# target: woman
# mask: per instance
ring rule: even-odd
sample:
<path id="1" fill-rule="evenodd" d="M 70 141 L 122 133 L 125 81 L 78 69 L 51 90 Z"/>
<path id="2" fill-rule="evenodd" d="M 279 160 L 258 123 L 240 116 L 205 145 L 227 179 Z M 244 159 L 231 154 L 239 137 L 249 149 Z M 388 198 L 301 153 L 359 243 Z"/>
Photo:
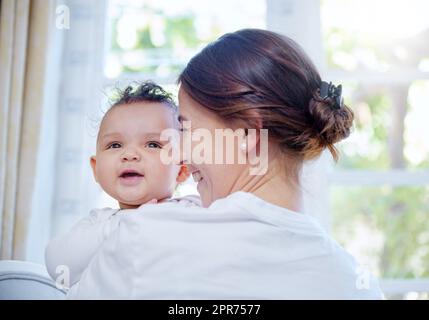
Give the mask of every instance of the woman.
<path id="1" fill-rule="evenodd" d="M 301 212 L 300 172 L 304 161 L 316 158 L 327 148 L 337 160 L 337 152 L 333 144 L 349 136 L 354 114 L 342 101 L 340 88 L 322 81 L 317 71 L 307 56 L 291 39 L 269 31 L 246 29 L 225 35 L 209 45 L 193 58 L 179 77 L 180 87 L 179 94 L 180 116 L 186 135 L 205 137 L 202 148 L 193 138 L 185 147 L 182 160 L 187 163 L 197 183 L 203 207 L 179 208 L 171 204 L 144 205 L 137 212 L 124 215 L 119 226 L 91 262 L 73 296 L 79 298 L 217 299 L 380 299 L 382 295 L 377 283 L 367 272 L 363 272 L 352 257 L 324 232 L 318 223 L 308 215 Z M 237 138 L 228 147 L 219 142 L 216 130 Z M 214 157 L 223 152 L 235 155 L 234 161 L 225 161 L 223 155 L 213 162 Z M 252 170 L 255 159 L 266 159 L 258 170 Z M 204 162 L 195 160 L 202 149 Z M 241 155 L 246 161 L 236 161 Z"/>

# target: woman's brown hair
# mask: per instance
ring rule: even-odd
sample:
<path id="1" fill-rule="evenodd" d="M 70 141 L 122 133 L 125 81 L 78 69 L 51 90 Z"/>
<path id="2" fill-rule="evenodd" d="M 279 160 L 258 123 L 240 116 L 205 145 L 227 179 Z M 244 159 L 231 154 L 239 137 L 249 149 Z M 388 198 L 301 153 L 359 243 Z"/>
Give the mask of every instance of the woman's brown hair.
<path id="1" fill-rule="evenodd" d="M 191 98 L 203 106 L 213 111 L 225 120 L 240 120 L 246 122 L 250 128 L 257 128 L 260 122 L 263 129 L 268 129 L 269 139 L 276 142 L 283 152 L 298 159 L 311 159 L 319 156 L 325 148 L 329 149 L 336 161 L 339 155 L 333 144 L 349 136 L 353 121 L 353 112 L 345 104 L 340 108 L 335 108 L 333 99 L 329 98 L 322 99 L 320 95 L 321 78 L 314 65 L 299 45 L 289 38 L 270 31 L 255 29 L 244 29 L 233 33 L 226 34 L 207 46 L 199 53 L 191 59 L 179 77 L 178 81 Z"/>

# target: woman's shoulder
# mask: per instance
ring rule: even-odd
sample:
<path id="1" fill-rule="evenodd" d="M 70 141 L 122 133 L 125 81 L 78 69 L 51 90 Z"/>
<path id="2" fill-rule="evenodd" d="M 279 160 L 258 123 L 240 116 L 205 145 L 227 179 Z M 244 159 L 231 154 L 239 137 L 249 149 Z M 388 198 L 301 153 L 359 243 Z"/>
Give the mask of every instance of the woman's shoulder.
<path id="1" fill-rule="evenodd" d="M 187 222 L 211 223 L 215 222 L 225 224 L 229 222 L 258 223 L 282 228 L 286 231 L 289 230 L 294 233 L 303 234 L 307 233 L 311 235 L 322 234 L 323 230 L 314 218 L 307 214 L 296 212 L 274 205 L 263 200 L 250 193 L 239 191 L 220 199 L 215 200 L 209 207 L 202 207 L 200 197 L 193 195 L 172 199 L 163 203 L 144 205 L 126 215 L 123 219 L 128 220 L 162 220 L 168 223 L 172 223 L 176 221 Z"/>
<path id="2" fill-rule="evenodd" d="M 305 216 L 299 217 L 293 216 L 301 214 L 288 212 L 286 209 L 266 207 L 258 201 L 244 195 L 244 199 L 239 192 L 218 200 L 207 208 L 194 205 L 181 205 L 180 203 L 194 200 L 180 200 L 158 204 L 145 205 L 121 217 L 121 223 L 120 228 L 124 237 L 131 241 L 136 240 L 140 243 L 146 241 L 159 244 L 166 243 L 170 246 L 192 246 L 196 243 L 207 246 L 228 247 L 232 248 L 237 247 L 249 249 L 257 247 L 262 250 L 266 243 L 270 243 L 272 251 L 284 252 L 283 259 L 294 260 L 321 254 L 328 254 L 332 249 L 332 245 L 327 235 L 314 220 Z"/>
<path id="3" fill-rule="evenodd" d="M 244 212 L 249 215 L 251 215 L 264 222 L 283 229 L 285 231 L 289 231 L 296 234 L 314 236 L 325 237 L 326 233 L 317 219 L 308 213 L 295 211 L 282 207 L 276 205 L 264 200 L 249 192 L 238 191 L 223 199 L 215 201 L 210 207 L 214 209 L 221 209 L 225 203 L 228 203 L 228 207 L 234 208 L 238 211 Z"/>

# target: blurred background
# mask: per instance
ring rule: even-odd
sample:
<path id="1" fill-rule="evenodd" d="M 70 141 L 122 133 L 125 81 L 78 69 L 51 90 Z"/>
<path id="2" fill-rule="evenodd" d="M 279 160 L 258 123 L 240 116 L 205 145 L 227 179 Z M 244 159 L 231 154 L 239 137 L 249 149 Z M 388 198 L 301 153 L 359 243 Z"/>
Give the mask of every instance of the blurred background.
<path id="1" fill-rule="evenodd" d="M 343 85 L 345 101 L 354 110 L 356 118 L 354 131 L 348 139 L 339 144 L 341 160 L 334 165 L 327 154 L 307 165 L 304 172 L 305 210 L 316 217 L 334 238 L 380 279 L 387 299 L 429 299 L 429 18 L 429 0 L 219 0 L 215 1 L 187 0 L 67 0 L 0 0 L 0 117 L 0 223 L 1 259 L 17 259 L 43 263 L 44 248 L 51 237 L 66 230 L 93 207 L 117 206 L 93 181 L 88 158 L 95 152 L 95 139 L 99 122 L 115 87 L 123 87 L 131 81 L 151 79 L 177 94 L 176 78 L 190 58 L 208 43 L 225 33 L 244 28 L 264 28 L 288 35 L 302 45 L 318 67 L 324 80 Z M 182 195 L 196 192 L 193 182 L 189 181 L 177 193 Z"/>

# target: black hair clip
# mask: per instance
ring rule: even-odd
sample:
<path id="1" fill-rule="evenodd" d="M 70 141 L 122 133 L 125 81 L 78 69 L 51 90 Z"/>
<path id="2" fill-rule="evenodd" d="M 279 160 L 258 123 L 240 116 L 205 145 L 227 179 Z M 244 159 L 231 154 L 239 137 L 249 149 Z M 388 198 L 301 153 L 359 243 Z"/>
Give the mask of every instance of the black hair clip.
<path id="1" fill-rule="evenodd" d="M 322 99 L 330 98 L 334 100 L 334 108 L 339 109 L 343 106 L 342 87 L 342 85 L 335 86 L 330 82 L 328 83 L 324 81 L 321 82 L 320 91 L 320 95 Z"/>

